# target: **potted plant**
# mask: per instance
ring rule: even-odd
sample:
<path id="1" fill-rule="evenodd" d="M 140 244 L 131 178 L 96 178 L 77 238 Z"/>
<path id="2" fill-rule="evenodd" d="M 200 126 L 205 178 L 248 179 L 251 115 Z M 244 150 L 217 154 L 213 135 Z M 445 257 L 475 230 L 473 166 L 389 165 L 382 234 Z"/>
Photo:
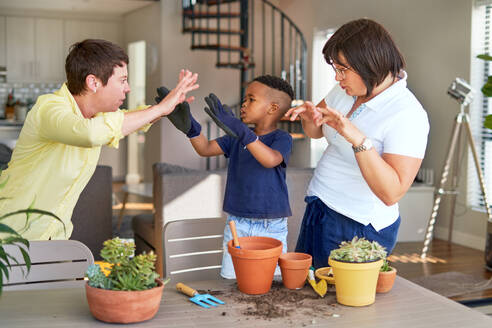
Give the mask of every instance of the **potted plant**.
<path id="1" fill-rule="evenodd" d="M 393 287 L 397 272 L 396 268 L 393 267 L 389 265 L 389 261 L 386 259 L 383 260 L 383 265 L 380 269 L 380 270 L 377 283 L 376 292 L 377 293 L 385 293 L 389 292 L 392 288 Z"/>
<path id="2" fill-rule="evenodd" d="M 1 222 L 3 220 L 11 216 L 22 214 L 26 216 L 25 230 L 29 227 L 30 220 L 36 220 L 43 216 L 49 216 L 61 222 L 65 230 L 64 222 L 57 216 L 50 212 L 34 208 L 34 200 L 27 209 L 23 209 L 8 213 L 0 216 L 0 296 L 2 292 L 4 281 L 9 279 L 9 272 L 13 265 L 20 265 L 17 259 L 6 252 L 4 246 L 9 245 L 13 245 L 17 247 L 23 256 L 27 271 L 24 271 L 23 266 L 20 266 L 24 275 L 28 274 L 31 266 L 31 262 L 28 250 L 29 248 L 29 241 L 23 237 L 20 233 L 14 230 L 7 225 Z M 7 178 L 2 182 L 0 184 L 0 189 L 4 188 L 9 179 Z M 0 201 L 8 201 L 8 198 L 1 198 Z M 32 216 L 37 214 L 37 216 Z"/>
<path id="3" fill-rule="evenodd" d="M 363 306 L 372 304 L 375 300 L 376 287 L 378 279 L 379 271 L 387 254 L 385 248 L 375 241 L 369 241 L 364 238 L 359 238 L 356 236 L 350 241 L 345 241 L 341 243 L 339 248 L 331 251 L 329 258 L 329 264 L 333 269 L 333 273 L 335 280 L 337 301 L 341 304 L 351 306 Z"/>
<path id="4" fill-rule="evenodd" d="M 104 246 L 100 254 L 104 261 L 110 264 L 111 268 L 107 277 L 103 272 L 98 264 L 91 265 L 86 272 L 88 279 L 86 286 L 86 294 L 90 310 L 93 316 L 102 321 L 114 323 L 133 323 L 151 319 L 158 311 L 165 282 L 161 281 L 155 270 L 156 255 L 152 252 L 133 256 L 136 244 L 117 238 L 104 241 Z"/>

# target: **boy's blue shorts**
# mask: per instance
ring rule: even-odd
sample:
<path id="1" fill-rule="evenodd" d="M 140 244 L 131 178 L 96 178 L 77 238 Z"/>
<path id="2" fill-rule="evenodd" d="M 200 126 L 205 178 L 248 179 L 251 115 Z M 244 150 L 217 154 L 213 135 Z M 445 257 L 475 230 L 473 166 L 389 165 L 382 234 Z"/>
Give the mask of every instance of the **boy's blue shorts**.
<path id="1" fill-rule="evenodd" d="M 310 254 L 313 258 L 313 267 L 318 268 L 328 266 L 328 258 L 331 250 L 338 248 L 341 242 L 351 240 L 354 236 L 363 237 L 371 241 L 376 241 L 384 247 L 389 255 L 392 251 L 396 243 L 399 226 L 401 221 L 400 217 L 391 225 L 377 232 L 370 224 L 366 226 L 339 213 L 331 209 L 327 206 L 316 196 L 307 196 L 305 200 L 307 204 L 299 234 L 296 248 L 296 252 L 301 252 Z"/>
<path id="2" fill-rule="evenodd" d="M 236 278 L 231 256 L 230 255 L 227 248 L 227 244 L 233 237 L 229 225 L 229 221 L 234 220 L 235 222 L 238 237 L 259 236 L 275 238 L 281 241 L 283 245 L 283 252 L 287 252 L 287 237 L 288 231 L 287 218 L 263 219 L 259 219 L 245 218 L 228 215 L 224 230 L 223 249 L 223 256 L 221 272 L 221 277 L 228 279 L 234 279 Z M 280 275 L 280 270 L 278 266 L 277 267 L 274 275 Z"/>

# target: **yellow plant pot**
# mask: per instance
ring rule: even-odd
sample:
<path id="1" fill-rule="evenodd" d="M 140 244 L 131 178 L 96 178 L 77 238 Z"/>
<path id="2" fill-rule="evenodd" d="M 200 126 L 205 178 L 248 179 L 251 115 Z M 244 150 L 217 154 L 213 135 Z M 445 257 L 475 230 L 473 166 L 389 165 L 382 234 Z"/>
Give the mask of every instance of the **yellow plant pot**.
<path id="1" fill-rule="evenodd" d="M 329 264 L 333 269 L 333 273 L 335 280 L 337 302 L 344 305 L 351 306 L 365 306 L 374 303 L 375 299 L 377 283 L 380 269 L 383 264 L 383 260 L 365 263 L 353 263 L 336 261 L 337 260 L 329 259 Z"/>

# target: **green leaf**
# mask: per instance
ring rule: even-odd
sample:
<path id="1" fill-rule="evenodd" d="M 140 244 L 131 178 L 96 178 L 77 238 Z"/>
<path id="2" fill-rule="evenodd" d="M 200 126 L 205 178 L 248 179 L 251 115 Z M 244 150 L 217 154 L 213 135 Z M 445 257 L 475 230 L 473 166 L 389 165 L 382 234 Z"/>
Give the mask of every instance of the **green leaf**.
<path id="1" fill-rule="evenodd" d="M 7 225 L 0 223 L 0 233 L 7 233 L 13 235 L 15 235 L 20 237 L 20 235 L 14 230 Z"/>
<path id="2" fill-rule="evenodd" d="M 492 129 L 492 114 L 487 116 L 486 117 L 484 122 L 484 126 L 489 129 Z"/>
<path id="3" fill-rule="evenodd" d="M 8 175 L 4 181 L 0 183 L 0 189 L 1 189 L 5 186 L 9 179 L 9 177 Z M 1 170 L 0 172 L 1 174 Z"/>
<path id="4" fill-rule="evenodd" d="M 29 255 L 24 248 L 19 247 L 20 250 L 22 254 L 26 265 L 27 271 L 28 274 L 30 272 L 31 264 L 30 256 Z"/>
<path id="5" fill-rule="evenodd" d="M 492 61 L 492 56 L 491 56 L 487 54 L 479 54 L 481 55 L 477 55 L 477 58 L 488 61 Z"/>
<path id="6" fill-rule="evenodd" d="M 492 97 L 492 77 L 490 76 L 489 75 L 488 80 L 483 86 L 481 90 L 483 94 L 487 97 Z"/>

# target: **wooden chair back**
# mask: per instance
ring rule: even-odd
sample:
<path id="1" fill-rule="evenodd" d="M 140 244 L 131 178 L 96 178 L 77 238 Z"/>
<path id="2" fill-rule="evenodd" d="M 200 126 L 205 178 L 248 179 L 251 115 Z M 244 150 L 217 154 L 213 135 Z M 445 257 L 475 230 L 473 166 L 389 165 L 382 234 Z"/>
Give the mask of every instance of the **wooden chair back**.
<path id="1" fill-rule="evenodd" d="M 9 245 L 4 245 L 5 251 L 16 258 L 19 264 L 14 264 L 9 274 L 9 279 L 4 282 L 4 290 L 48 289 L 54 288 L 75 287 L 79 287 L 85 285 L 84 275 L 89 265 L 94 264 L 93 256 L 90 250 L 85 245 L 78 241 L 72 240 L 52 240 L 48 241 L 30 241 L 29 253 L 31 261 L 31 268 L 27 276 L 23 275 L 27 271 L 24 259 L 17 246 Z"/>
<path id="2" fill-rule="evenodd" d="M 223 235 L 226 219 L 222 216 L 221 218 L 199 219 L 187 219 L 172 221 L 165 224 L 164 229 L 164 244 L 163 251 L 165 276 L 171 278 L 172 282 L 202 280 L 218 279 L 221 266 L 223 253 L 222 241 L 223 243 Z"/>

